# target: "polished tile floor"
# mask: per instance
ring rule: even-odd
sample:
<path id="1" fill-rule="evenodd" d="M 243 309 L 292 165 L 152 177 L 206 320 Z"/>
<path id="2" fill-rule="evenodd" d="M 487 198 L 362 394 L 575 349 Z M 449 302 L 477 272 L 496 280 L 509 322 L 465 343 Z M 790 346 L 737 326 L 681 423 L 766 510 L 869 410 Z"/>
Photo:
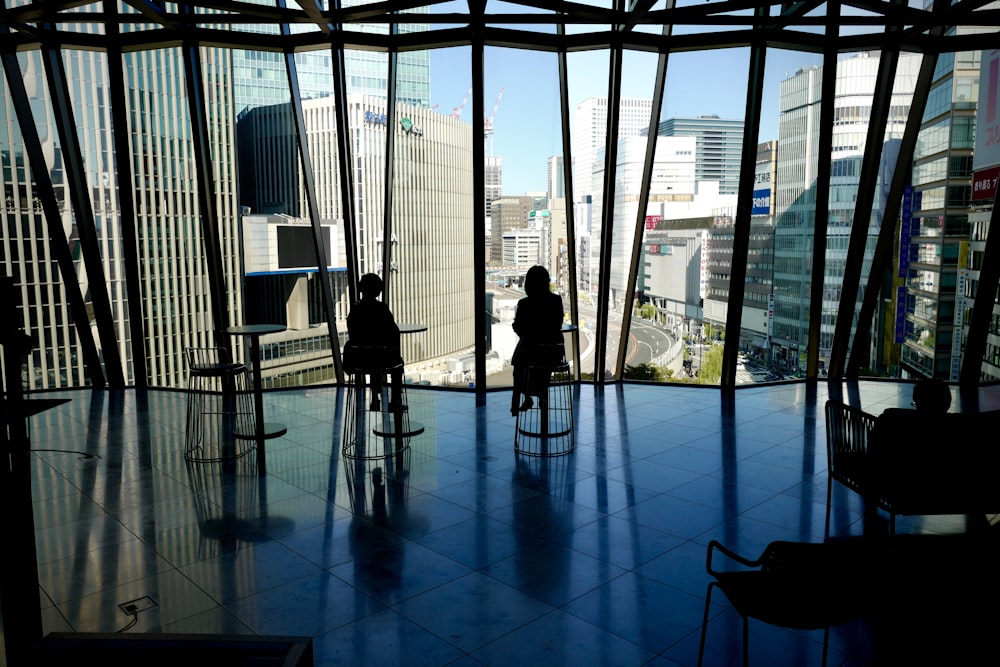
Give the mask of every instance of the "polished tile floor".
<path id="1" fill-rule="evenodd" d="M 474 394 L 409 388 L 410 417 L 426 426 L 403 458 L 361 463 L 340 457 L 345 392 L 328 387 L 267 393 L 266 418 L 287 424 L 288 434 L 267 444 L 267 474 L 258 476 L 252 455 L 231 466 L 186 463 L 182 455 L 187 394 L 179 392 L 68 392 L 71 402 L 32 418 L 33 488 L 44 632 L 177 632 L 311 635 L 318 665 L 696 665 L 706 589 L 705 548 L 712 538 L 753 557 L 771 540 L 823 541 L 825 533 L 826 466 L 823 403 L 833 393 L 873 413 L 910 403 L 910 385 L 875 381 L 841 386 L 788 384 L 740 389 L 729 399 L 715 389 L 639 384 L 577 389 L 576 451 L 564 457 L 544 459 L 515 456 L 508 392 L 488 393 L 486 406 L 476 408 Z M 819 665 L 823 632 L 799 632 L 751 624 L 752 664 Z M 740 664 L 739 620 L 722 596 L 715 596 L 705 664 Z M 830 664 L 872 664 L 866 628 L 859 622 L 838 629 L 831 637 Z M 831 532 L 841 536 L 861 532 L 862 508 L 856 496 L 836 487 Z M 965 517 L 900 518 L 898 531 L 962 532 Z M 1000 408 L 1000 388 L 958 397 L 954 409 Z M 146 597 L 152 607 L 129 617 L 118 605 Z"/>

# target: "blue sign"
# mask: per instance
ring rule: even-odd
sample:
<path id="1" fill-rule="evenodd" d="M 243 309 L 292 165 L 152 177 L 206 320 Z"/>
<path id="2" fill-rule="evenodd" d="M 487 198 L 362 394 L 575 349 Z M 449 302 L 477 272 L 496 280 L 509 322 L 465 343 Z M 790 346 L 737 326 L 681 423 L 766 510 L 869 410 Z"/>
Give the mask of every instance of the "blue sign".
<path id="1" fill-rule="evenodd" d="M 912 186 L 906 186 L 902 197 L 901 208 L 901 220 L 899 246 L 899 261 L 898 276 L 905 278 L 908 270 L 910 254 L 910 241 L 912 230 L 911 226 L 912 216 L 913 193 Z"/>
<path id="2" fill-rule="evenodd" d="M 366 111 L 364 118 L 365 122 L 378 125 L 386 125 L 387 121 L 387 116 L 383 113 L 378 113 L 370 111 Z"/>
<path id="3" fill-rule="evenodd" d="M 906 286 L 897 287 L 896 300 L 895 333 L 895 343 L 901 343 L 904 338 L 907 292 Z"/>
<path id="4" fill-rule="evenodd" d="M 768 188 L 753 191 L 753 201 L 751 213 L 752 216 L 763 216 L 771 214 L 771 190 Z"/>

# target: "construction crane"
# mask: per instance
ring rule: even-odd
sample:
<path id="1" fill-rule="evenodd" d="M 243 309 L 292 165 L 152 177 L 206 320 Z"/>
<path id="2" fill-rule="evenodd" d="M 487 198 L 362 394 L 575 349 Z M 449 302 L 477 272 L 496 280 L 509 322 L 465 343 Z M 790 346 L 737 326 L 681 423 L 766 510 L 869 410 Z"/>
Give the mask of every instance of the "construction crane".
<path id="1" fill-rule="evenodd" d="M 470 97 L 472 92 L 471 86 L 458 106 L 453 108 L 452 116 L 455 118 L 459 118 L 463 109 L 467 103 Z"/>
<path id="2" fill-rule="evenodd" d="M 493 123 L 502 97 L 504 92 L 505 88 L 501 87 L 490 115 L 484 118 L 484 134 L 486 139 L 489 139 L 490 143 L 490 154 L 493 155 L 493 143 L 494 127 Z"/>

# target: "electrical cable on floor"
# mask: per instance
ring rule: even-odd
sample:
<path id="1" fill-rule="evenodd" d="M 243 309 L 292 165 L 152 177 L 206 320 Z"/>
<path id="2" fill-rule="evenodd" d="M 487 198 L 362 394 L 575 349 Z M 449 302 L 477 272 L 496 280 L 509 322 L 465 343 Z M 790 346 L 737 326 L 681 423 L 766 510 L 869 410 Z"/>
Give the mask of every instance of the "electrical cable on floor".
<path id="1" fill-rule="evenodd" d="M 98 455 L 81 451 L 75 450 L 51 449 L 31 449 L 30 452 L 53 452 L 58 453 L 79 454 L 83 459 L 102 458 Z"/>
<path id="2" fill-rule="evenodd" d="M 116 631 L 116 633 L 121 633 L 125 632 L 133 627 L 137 624 L 139 612 L 137 610 L 132 612 L 132 620 L 125 626 Z"/>

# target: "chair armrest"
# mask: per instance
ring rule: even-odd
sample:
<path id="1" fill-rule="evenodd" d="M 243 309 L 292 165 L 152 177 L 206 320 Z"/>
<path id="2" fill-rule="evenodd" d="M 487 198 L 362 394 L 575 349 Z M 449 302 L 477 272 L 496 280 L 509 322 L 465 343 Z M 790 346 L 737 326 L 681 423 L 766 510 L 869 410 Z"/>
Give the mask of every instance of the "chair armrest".
<path id="1" fill-rule="evenodd" d="M 709 545 L 707 553 L 706 570 L 713 576 L 717 575 L 720 571 L 713 568 L 713 555 L 716 550 L 719 551 L 730 559 L 748 567 L 759 567 L 761 563 L 760 559 L 755 560 L 751 560 L 744 557 L 727 548 L 716 540 L 712 540 Z"/>

